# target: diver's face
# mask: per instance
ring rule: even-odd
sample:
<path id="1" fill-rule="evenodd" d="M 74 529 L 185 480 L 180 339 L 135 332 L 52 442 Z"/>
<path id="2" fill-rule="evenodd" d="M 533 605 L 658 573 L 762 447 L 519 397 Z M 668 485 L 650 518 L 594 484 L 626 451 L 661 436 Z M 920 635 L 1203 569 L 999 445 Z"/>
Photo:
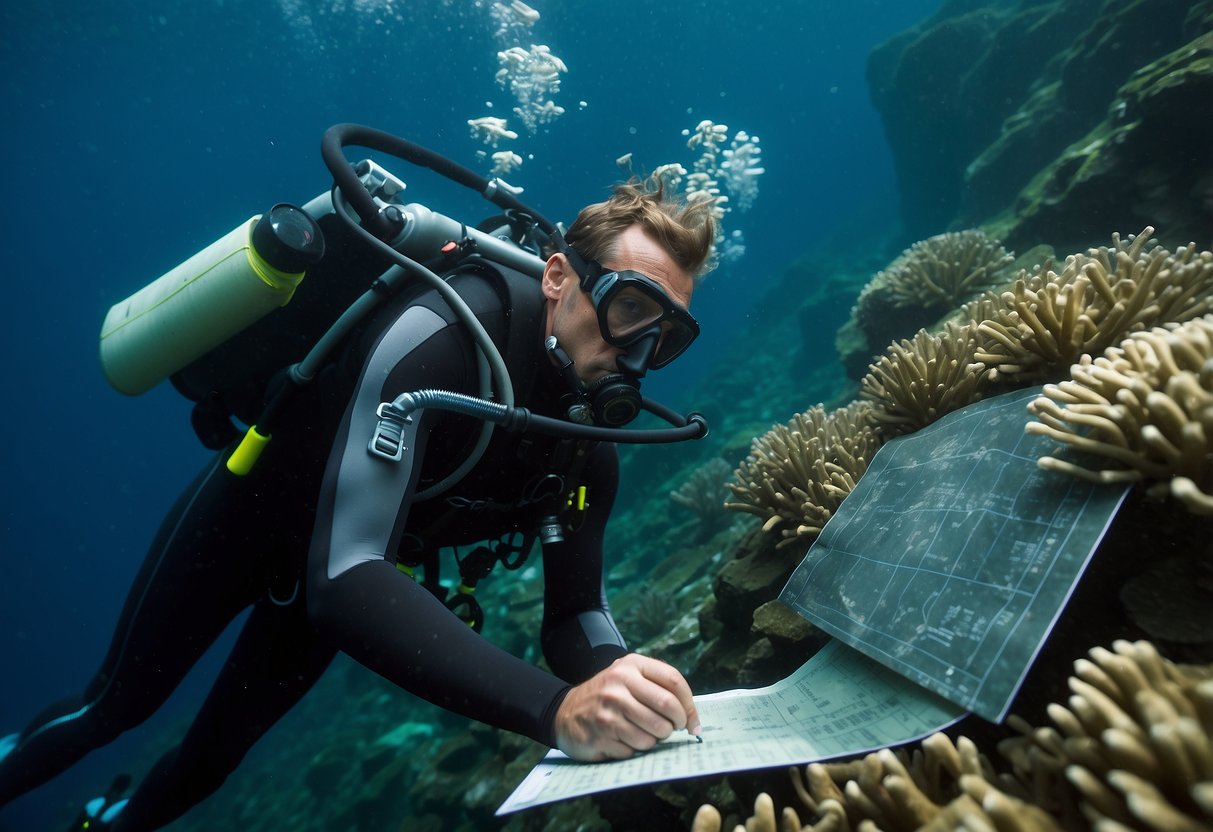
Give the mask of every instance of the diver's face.
<path id="1" fill-rule="evenodd" d="M 596 311 L 588 295 L 580 288 L 578 276 L 563 254 L 555 253 L 548 259 L 543 278 L 543 292 L 549 300 L 546 335 L 554 335 L 573 361 L 578 377 L 587 385 L 608 374 L 619 372 L 617 360 L 626 350 L 611 345 L 603 339 Z M 619 236 L 611 256 L 604 258 L 602 265 L 612 271 L 632 270 L 640 272 L 661 286 L 671 299 L 685 308 L 689 307 L 693 288 L 693 277 L 677 264 L 666 250 L 639 225 L 632 225 Z"/>

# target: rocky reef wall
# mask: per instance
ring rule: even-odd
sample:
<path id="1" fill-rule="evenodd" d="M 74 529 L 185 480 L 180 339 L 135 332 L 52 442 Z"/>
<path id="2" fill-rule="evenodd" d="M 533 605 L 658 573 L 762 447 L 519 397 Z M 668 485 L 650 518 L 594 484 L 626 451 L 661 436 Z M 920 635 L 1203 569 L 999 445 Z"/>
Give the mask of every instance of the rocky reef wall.
<path id="1" fill-rule="evenodd" d="M 1068 250 L 1114 228 L 1154 224 L 1165 241 L 1209 243 L 1213 230 L 1213 3 L 1182 0 L 1073 0 L 1008 4 L 947 0 L 935 15 L 877 47 L 868 60 L 870 95 L 881 115 L 898 174 L 905 239 L 915 240 L 950 229 L 988 226 L 1009 247 L 1020 248 L 1030 241 Z"/>

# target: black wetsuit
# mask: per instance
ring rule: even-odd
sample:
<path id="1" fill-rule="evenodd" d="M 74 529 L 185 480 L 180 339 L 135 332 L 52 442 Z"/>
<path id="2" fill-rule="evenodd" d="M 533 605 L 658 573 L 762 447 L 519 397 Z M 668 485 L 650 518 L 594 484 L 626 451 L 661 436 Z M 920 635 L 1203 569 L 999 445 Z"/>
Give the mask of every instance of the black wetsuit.
<path id="1" fill-rule="evenodd" d="M 239 479 L 225 470 L 221 453 L 186 490 L 164 522 L 129 593 L 108 655 L 82 695 L 48 708 L 22 733 L 15 750 L 0 763 L 0 805 L 37 786 L 153 713 L 233 618 L 251 605 L 250 617 L 212 690 L 180 745 L 160 759 L 118 818 L 115 830 L 154 828 L 170 821 L 218 788 L 256 740 L 302 697 L 340 649 L 388 680 L 446 709 L 554 745 L 554 715 L 570 685 L 584 680 L 627 652 L 603 596 L 602 534 L 617 486 L 618 462 L 613 444 L 574 447 L 550 437 L 496 431 L 481 461 L 452 491 L 418 502 L 411 496 L 453 469 L 469 452 L 482 423 L 462 416 L 427 410 L 406 435 L 407 452 L 398 464 L 368 454 L 378 403 L 424 387 L 476 393 L 476 364 L 471 339 L 444 302 L 432 292 L 388 303 L 349 344 L 342 358 L 299 398 L 251 474 Z M 568 479 L 567 455 L 580 449 L 585 460 L 576 476 L 590 493 L 589 507 L 560 542 L 543 546 L 545 596 L 541 646 L 555 677 L 491 645 L 395 565 L 398 551 L 492 539 L 513 531 L 531 532 L 552 504 L 537 497 L 551 492 L 552 474 Z M 464 275 L 453 283 L 506 354 L 510 337 L 527 339 L 525 367 L 512 367 L 518 402 L 539 413 L 560 416 L 562 384 L 542 352 L 542 296 L 533 280 L 524 298 L 510 297 L 495 279 Z M 515 326 L 527 320 L 534 332 L 510 332 L 509 302 L 535 304 L 532 315 L 513 314 Z"/>

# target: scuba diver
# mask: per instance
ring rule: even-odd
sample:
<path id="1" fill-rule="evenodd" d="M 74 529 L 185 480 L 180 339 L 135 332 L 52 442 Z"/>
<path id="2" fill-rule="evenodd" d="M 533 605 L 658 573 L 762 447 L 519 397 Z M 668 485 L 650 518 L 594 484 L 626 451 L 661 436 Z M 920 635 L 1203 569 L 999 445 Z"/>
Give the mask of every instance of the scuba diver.
<path id="1" fill-rule="evenodd" d="M 650 748 L 676 730 L 702 731 L 689 686 L 675 667 L 631 652 L 612 619 L 604 589 L 604 532 L 618 485 L 618 457 L 611 437 L 642 432 L 621 427 L 649 403 L 638 394 L 641 377 L 679 357 L 699 333 L 688 309 L 695 279 L 709 260 L 714 232 L 710 204 L 680 202 L 655 185 L 632 182 L 582 210 L 565 235 L 549 223 L 536 281 L 472 253 L 441 281 L 458 297 L 430 286 L 389 293 L 350 330 L 306 385 L 295 384 L 288 403 L 274 415 L 273 440 L 241 477 L 231 473 L 240 445 L 231 440 L 187 487 L 162 523 L 125 602 L 111 645 L 99 669 L 80 694 L 46 709 L 19 733 L 0 740 L 0 806 L 40 785 L 154 713 L 233 618 L 252 609 L 216 681 L 180 743 L 157 762 L 128 798 L 121 779 L 82 814 L 81 828 L 127 831 L 161 828 L 218 789 L 255 742 L 313 686 L 339 650 L 400 687 L 455 713 L 532 738 L 581 762 L 623 758 Z M 477 632 L 483 619 L 471 591 L 496 563 L 516 569 L 536 538 L 541 543 L 545 590 L 541 642 L 550 674 L 494 646 Z M 455 302 L 466 305 L 510 372 L 512 406 L 484 398 L 484 348 Z M 435 573 L 439 548 L 478 544 L 460 563 L 460 590 L 448 601 Z M 702 436 L 707 426 L 697 417 L 682 420 L 681 439 Z M 338 207 L 370 197 L 345 184 Z M 510 430 L 485 430 L 488 409 Z"/>

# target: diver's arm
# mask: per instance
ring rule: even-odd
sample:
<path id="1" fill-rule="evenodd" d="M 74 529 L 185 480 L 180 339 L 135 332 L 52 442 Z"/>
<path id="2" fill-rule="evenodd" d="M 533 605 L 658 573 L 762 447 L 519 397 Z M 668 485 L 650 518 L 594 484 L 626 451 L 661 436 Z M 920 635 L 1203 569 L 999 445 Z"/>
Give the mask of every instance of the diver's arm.
<path id="1" fill-rule="evenodd" d="M 309 553 L 308 608 L 312 624 L 338 648 L 397 685 L 451 711 L 555 745 L 554 715 L 569 685 L 498 648 L 479 636 L 422 587 L 395 568 L 388 558 L 403 530 L 433 417 L 429 412 L 405 428 L 403 459 L 394 463 L 368 454 L 367 445 L 377 423 L 376 405 L 405 389 L 459 384 L 469 363 L 465 338 L 452 332 L 440 316 L 422 307 L 409 307 L 384 334 L 365 361 L 361 377 L 335 437 L 319 497 L 316 524 Z"/>
<path id="2" fill-rule="evenodd" d="M 603 443 L 596 448 L 587 465 L 581 483 L 587 487 L 588 507 L 580 523 L 565 534 L 564 542 L 544 546 L 545 610 L 542 639 L 545 656 L 553 670 L 564 679 L 580 683 L 563 697 L 556 712 L 554 729 L 556 746 L 575 759 L 590 761 L 628 757 L 637 751 L 646 750 L 675 731 L 685 728 L 697 736 L 701 729 L 689 685 L 676 668 L 658 660 L 630 653 L 609 612 L 603 580 L 603 537 L 618 485 L 618 457 L 613 445 Z"/>
<path id="3" fill-rule="evenodd" d="M 556 747 L 555 712 L 570 687 L 562 681 L 492 645 L 451 612 L 431 594 L 384 560 L 360 564 L 323 585 L 308 608 L 319 631 L 355 660 L 404 689 L 439 706 L 472 719 L 527 736 L 550 747 Z"/>

